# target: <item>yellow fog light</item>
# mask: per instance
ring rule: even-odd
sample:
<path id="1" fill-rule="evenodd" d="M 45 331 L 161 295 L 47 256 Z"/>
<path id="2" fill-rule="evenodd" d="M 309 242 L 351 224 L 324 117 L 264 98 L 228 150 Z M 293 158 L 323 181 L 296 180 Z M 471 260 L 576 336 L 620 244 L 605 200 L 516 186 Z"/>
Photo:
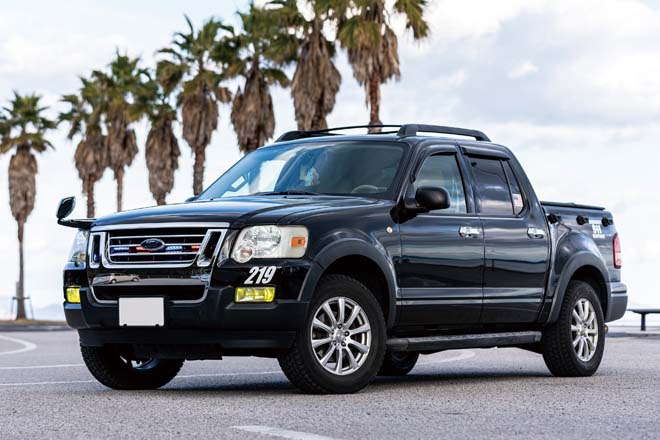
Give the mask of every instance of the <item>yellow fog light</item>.
<path id="1" fill-rule="evenodd" d="M 254 302 L 272 302 L 275 297 L 275 287 L 237 287 L 235 291 L 235 302 L 239 303 Z"/>
<path id="2" fill-rule="evenodd" d="M 80 303 L 80 287 L 76 286 L 71 286 L 66 288 L 66 298 L 67 302 L 72 303 Z"/>

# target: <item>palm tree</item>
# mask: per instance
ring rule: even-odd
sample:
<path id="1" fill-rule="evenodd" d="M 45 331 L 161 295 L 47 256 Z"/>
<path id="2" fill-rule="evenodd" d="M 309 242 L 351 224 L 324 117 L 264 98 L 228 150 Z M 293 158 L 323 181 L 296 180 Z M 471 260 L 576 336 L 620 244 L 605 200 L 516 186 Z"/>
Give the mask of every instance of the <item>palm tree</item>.
<path id="1" fill-rule="evenodd" d="M 366 102 L 370 109 L 370 125 L 380 125 L 380 86 L 392 78 L 399 79 L 400 75 L 397 38 L 389 23 L 389 17 L 395 14 L 401 14 L 405 20 L 407 29 L 412 29 L 415 41 L 424 38 L 429 34 L 429 27 L 423 16 L 427 0 L 396 0 L 393 5 L 393 10 L 387 10 L 385 0 L 353 0 L 356 13 L 346 20 L 341 22 L 338 35 L 341 43 L 348 51 L 348 58 L 353 70 L 354 78 L 366 89 Z M 372 128 L 370 132 L 379 132 L 380 128 Z"/>
<path id="2" fill-rule="evenodd" d="M 74 160 L 79 176 L 82 181 L 82 188 L 87 200 L 87 217 L 92 219 L 95 215 L 95 202 L 94 191 L 95 183 L 101 179 L 107 167 L 107 150 L 105 137 L 102 132 L 101 119 L 104 110 L 105 100 L 99 84 L 91 79 L 81 78 L 82 86 L 78 94 L 63 95 L 62 101 L 70 105 L 69 111 L 59 114 L 59 120 L 68 122 L 70 127 L 67 137 L 71 140 L 77 135 L 81 136 L 74 155 Z"/>
<path id="3" fill-rule="evenodd" d="M 142 74 L 144 70 L 139 67 L 140 58 L 131 58 L 118 52 L 115 58 L 109 65 L 110 71 L 108 75 L 104 72 L 96 71 L 91 75 L 98 81 L 106 95 L 107 103 L 105 117 L 105 122 L 107 129 L 106 141 L 108 154 L 107 159 L 108 167 L 112 169 L 117 185 L 117 211 L 121 211 L 123 202 L 123 180 L 126 167 L 130 166 L 138 152 L 138 148 L 135 133 L 130 124 L 140 119 L 141 115 L 133 112 L 132 102 L 133 96 L 139 86 Z"/>
<path id="4" fill-rule="evenodd" d="M 243 88 L 239 88 L 235 95 L 231 115 L 231 120 L 236 132 L 241 151 L 248 152 L 255 150 L 273 136 L 275 124 L 270 86 L 277 84 L 286 88 L 290 82 L 282 68 L 294 60 L 297 48 L 297 37 L 284 28 L 279 18 L 272 10 L 256 6 L 251 2 L 248 12 L 238 14 L 242 23 L 242 32 L 232 38 L 240 49 L 239 56 L 231 66 L 230 72 L 243 76 L 245 80 Z"/>
<path id="5" fill-rule="evenodd" d="M 14 153 L 10 160 L 8 173 L 9 183 L 10 207 L 18 226 L 19 256 L 19 280 L 17 298 L 17 314 L 16 319 L 26 319 L 24 281 L 24 227 L 28 217 L 34 208 L 36 193 L 36 175 L 38 171 L 37 162 L 33 152 L 41 153 L 54 146 L 45 137 L 47 131 L 55 128 L 57 124 L 43 115 L 47 108 L 40 105 L 40 96 L 35 94 L 23 95 L 14 92 L 14 98 L 10 103 L 10 107 L 5 108 L 6 115 L 1 123 L 2 142 L 0 144 L 0 153 L 8 153 L 14 149 Z"/>
<path id="6" fill-rule="evenodd" d="M 341 76 L 333 61 L 336 50 L 334 42 L 327 39 L 324 34 L 323 29 L 324 24 L 331 23 L 336 27 L 341 20 L 345 17 L 347 0 L 307 1 L 314 14 L 312 20 L 307 20 L 298 8 L 296 0 L 274 0 L 271 4 L 281 6 L 274 12 L 280 14 L 284 23 L 298 35 L 302 35 L 297 58 L 296 69 L 291 82 L 291 91 L 294 102 L 295 113 L 298 129 L 303 130 L 317 130 L 327 128 L 326 116 L 332 111 L 341 82 Z"/>
<path id="7" fill-rule="evenodd" d="M 147 75 L 147 80 L 142 83 L 140 90 L 136 95 L 136 110 L 148 117 L 151 126 L 147 138 L 145 153 L 146 153 L 146 162 L 149 173 L 149 188 L 158 205 L 166 204 L 166 195 L 172 191 L 174 184 L 174 174 L 178 166 L 178 160 L 180 153 L 178 142 L 173 130 L 173 124 L 177 119 L 176 110 L 170 103 L 170 93 L 166 94 L 158 82 Z"/>
<path id="8" fill-rule="evenodd" d="M 158 65 L 158 76 L 164 92 L 167 96 L 179 86 L 178 102 L 182 110 L 183 137 L 189 145 L 194 155 L 193 182 L 193 191 L 195 195 L 202 192 L 206 149 L 218 124 L 218 104 L 231 102 L 231 92 L 221 84 L 227 79 L 224 70 L 216 71 L 216 63 L 231 53 L 230 40 L 221 39 L 221 32 L 233 32 L 232 28 L 215 19 L 207 20 L 197 32 L 187 16 L 185 16 L 189 31 L 176 33 L 170 47 L 160 50 L 160 53 L 168 55 L 170 59 L 160 61 Z"/>

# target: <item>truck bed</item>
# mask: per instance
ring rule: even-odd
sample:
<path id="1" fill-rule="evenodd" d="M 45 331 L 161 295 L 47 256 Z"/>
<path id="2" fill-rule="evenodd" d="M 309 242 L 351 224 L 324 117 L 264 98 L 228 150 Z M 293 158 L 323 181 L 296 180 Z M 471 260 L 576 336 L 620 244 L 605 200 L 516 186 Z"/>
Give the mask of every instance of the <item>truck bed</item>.
<path id="1" fill-rule="evenodd" d="M 542 201 L 541 205 L 549 219 L 551 228 L 555 230 L 554 235 L 557 244 L 563 236 L 571 232 L 578 232 L 590 237 L 597 246 L 601 254 L 602 259 L 611 275 L 614 275 L 613 256 L 613 240 L 617 231 L 613 220 L 612 214 L 603 207 L 572 203 L 554 202 L 548 202 Z M 552 215 L 556 221 L 553 226 Z M 611 280 L 619 277 L 613 276 Z"/>

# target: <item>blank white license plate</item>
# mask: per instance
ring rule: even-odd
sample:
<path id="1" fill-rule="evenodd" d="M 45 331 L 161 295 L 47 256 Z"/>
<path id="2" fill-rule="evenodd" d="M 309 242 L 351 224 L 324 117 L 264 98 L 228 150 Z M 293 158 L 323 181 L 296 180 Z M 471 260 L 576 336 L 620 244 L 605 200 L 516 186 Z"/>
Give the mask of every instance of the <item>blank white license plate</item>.
<path id="1" fill-rule="evenodd" d="M 119 297 L 119 326 L 164 326 L 164 297 L 135 298 Z"/>

